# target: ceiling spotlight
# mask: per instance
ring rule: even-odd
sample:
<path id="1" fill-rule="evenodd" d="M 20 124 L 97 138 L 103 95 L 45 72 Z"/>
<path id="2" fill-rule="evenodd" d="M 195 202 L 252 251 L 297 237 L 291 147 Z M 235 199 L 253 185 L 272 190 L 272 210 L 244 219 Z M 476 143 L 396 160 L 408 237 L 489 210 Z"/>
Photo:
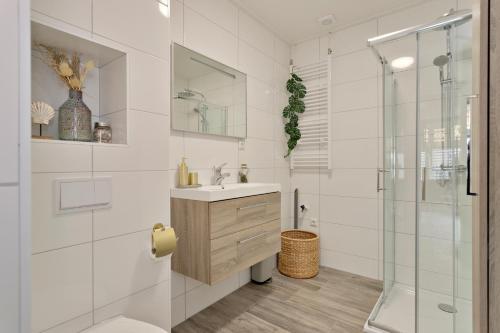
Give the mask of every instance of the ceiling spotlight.
<path id="1" fill-rule="evenodd" d="M 334 15 L 332 14 L 330 14 L 323 17 L 318 18 L 317 20 L 321 25 L 325 25 L 325 26 L 333 24 L 336 21 Z"/>
<path id="2" fill-rule="evenodd" d="M 391 62 L 391 66 L 396 69 L 404 69 L 410 67 L 414 62 L 414 58 L 412 57 L 406 56 L 408 57 L 400 57 L 395 59 Z"/>

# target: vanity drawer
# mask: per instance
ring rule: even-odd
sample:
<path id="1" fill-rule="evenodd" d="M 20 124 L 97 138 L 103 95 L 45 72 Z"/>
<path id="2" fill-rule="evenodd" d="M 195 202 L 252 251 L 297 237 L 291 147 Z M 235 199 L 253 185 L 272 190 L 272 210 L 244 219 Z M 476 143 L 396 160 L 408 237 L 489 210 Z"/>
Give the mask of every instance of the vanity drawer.
<path id="1" fill-rule="evenodd" d="M 209 204 L 210 227 L 210 238 L 213 239 L 224 236 L 271 221 L 280 219 L 281 201 L 281 196 L 279 192 L 247 197 L 237 199 L 214 202 Z"/>
<path id="2" fill-rule="evenodd" d="M 279 219 L 277 219 L 236 233 L 215 239 L 211 240 L 211 256 L 210 279 L 210 284 L 213 284 L 231 275 L 257 263 L 279 252 L 280 250 L 280 240 L 281 224 Z"/>

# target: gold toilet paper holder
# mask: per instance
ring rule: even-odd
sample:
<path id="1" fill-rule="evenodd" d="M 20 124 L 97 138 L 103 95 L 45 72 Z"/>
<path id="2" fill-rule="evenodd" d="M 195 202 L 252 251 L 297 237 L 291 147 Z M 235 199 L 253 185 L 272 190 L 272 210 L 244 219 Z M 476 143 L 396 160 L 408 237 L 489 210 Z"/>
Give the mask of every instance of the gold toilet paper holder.
<path id="1" fill-rule="evenodd" d="M 169 227 L 165 227 L 162 223 L 156 223 L 153 227 L 151 237 L 151 251 L 152 255 L 156 258 L 160 258 L 170 254 L 176 249 L 176 244 L 178 239 L 173 228 Z"/>

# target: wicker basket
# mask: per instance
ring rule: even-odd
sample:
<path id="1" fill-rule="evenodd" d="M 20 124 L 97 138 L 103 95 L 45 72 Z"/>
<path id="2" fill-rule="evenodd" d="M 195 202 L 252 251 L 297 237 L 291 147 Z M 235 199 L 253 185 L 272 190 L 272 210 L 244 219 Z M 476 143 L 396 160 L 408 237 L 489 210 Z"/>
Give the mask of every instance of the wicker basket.
<path id="1" fill-rule="evenodd" d="M 298 278 L 303 279 L 315 277 L 319 272 L 319 238 L 317 234 L 311 232 L 300 230 L 290 230 L 281 232 L 281 251 L 279 254 L 278 270 L 284 275 L 294 278 Z"/>

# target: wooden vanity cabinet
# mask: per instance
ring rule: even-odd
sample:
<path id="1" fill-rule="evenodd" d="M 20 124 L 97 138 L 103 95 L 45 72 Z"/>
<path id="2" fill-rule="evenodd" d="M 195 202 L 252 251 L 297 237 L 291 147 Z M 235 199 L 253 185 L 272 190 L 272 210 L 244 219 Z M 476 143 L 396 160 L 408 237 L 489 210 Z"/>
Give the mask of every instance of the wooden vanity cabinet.
<path id="1" fill-rule="evenodd" d="M 266 194 L 226 200 L 211 202 L 171 198 L 171 225 L 176 231 L 178 238 L 177 248 L 172 257 L 172 269 L 176 272 L 210 285 L 214 284 L 279 252 L 280 248 L 281 214 L 281 196 L 280 191 Z"/>

